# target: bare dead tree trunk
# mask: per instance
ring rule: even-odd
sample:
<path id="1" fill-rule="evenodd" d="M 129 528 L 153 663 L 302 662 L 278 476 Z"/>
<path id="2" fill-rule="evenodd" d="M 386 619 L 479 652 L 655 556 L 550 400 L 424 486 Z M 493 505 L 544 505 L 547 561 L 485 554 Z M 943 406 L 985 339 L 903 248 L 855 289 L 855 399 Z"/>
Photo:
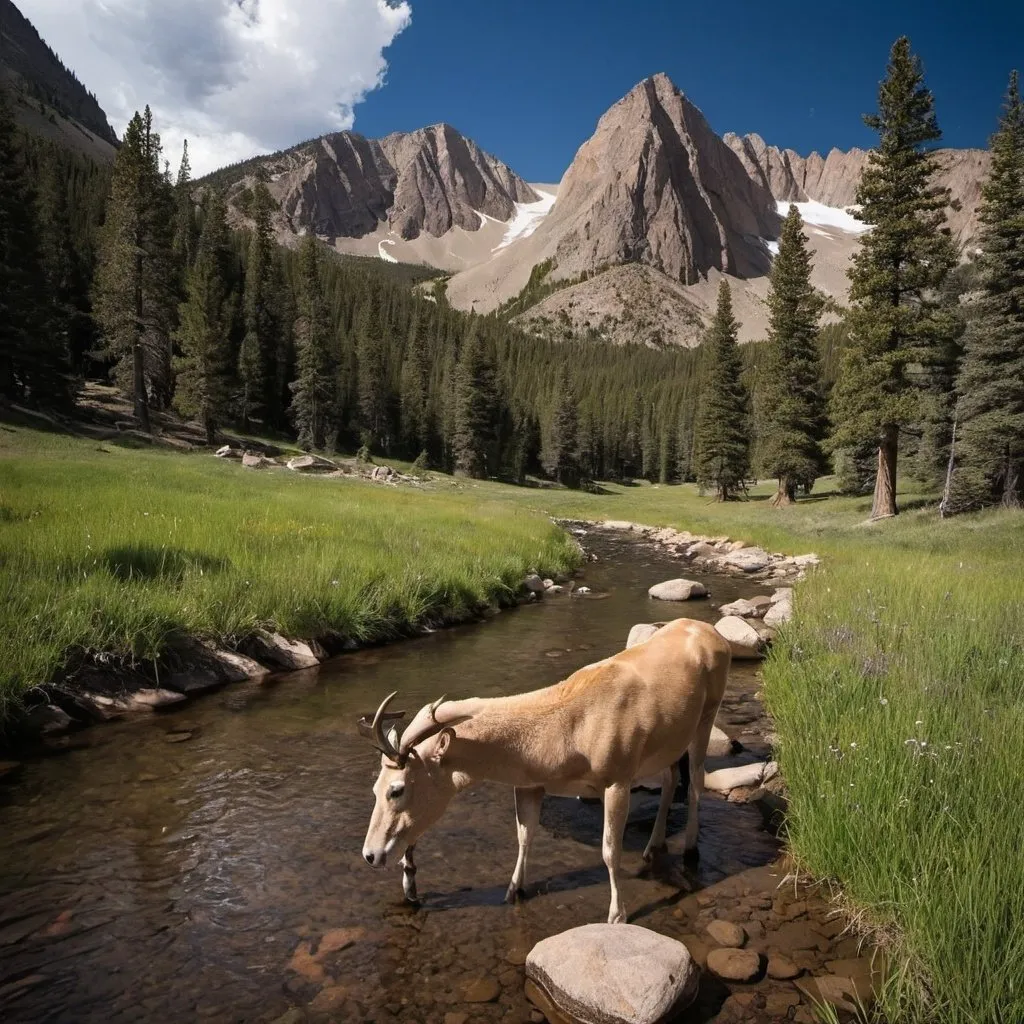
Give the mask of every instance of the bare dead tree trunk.
<path id="1" fill-rule="evenodd" d="M 945 518 L 950 511 L 949 506 L 951 495 L 952 482 L 955 464 L 955 449 L 958 420 L 958 411 L 955 411 L 950 446 L 950 451 L 947 468 L 942 499 L 939 506 L 940 518 Z"/>
<path id="2" fill-rule="evenodd" d="M 878 459 L 871 519 L 874 520 L 896 516 L 898 512 L 896 501 L 896 484 L 898 445 L 898 427 L 891 425 L 885 428 L 883 440 L 878 449 Z"/>
<path id="3" fill-rule="evenodd" d="M 1007 508 L 1019 509 L 1021 505 L 1020 488 L 1020 481 L 1018 467 L 1013 461 L 1011 453 L 1007 445 L 1006 460 L 1006 470 L 1004 476 L 1004 484 L 1002 500 L 1002 505 Z"/>

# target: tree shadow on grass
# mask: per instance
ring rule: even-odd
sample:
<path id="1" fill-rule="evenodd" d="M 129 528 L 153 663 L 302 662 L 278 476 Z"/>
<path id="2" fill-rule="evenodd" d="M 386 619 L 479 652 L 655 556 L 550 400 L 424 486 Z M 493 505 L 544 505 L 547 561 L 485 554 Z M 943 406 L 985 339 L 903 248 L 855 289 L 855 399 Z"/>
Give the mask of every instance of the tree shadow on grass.
<path id="1" fill-rule="evenodd" d="M 127 545 L 108 549 L 102 557 L 103 564 L 114 577 L 126 581 L 146 581 L 157 580 L 178 584 L 189 574 L 210 574 L 222 572 L 231 565 L 227 559 L 189 550 L 145 545 Z"/>

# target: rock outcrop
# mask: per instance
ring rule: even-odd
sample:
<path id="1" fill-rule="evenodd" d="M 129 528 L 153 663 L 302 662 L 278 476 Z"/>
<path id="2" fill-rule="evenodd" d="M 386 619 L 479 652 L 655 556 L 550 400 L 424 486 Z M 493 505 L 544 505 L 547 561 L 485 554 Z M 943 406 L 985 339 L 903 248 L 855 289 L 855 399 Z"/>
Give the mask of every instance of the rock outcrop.
<path id="1" fill-rule="evenodd" d="M 737 155 L 714 133 L 698 108 L 662 73 L 642 81 L 603 115 L 593 136 L 581 147 L 561 183 L 556 206 L 536 233 L 553 241 L 553 254 L 559 276 L 569 279 L 603 266 L 631 263 L 649 264 L 676 281 L 691 285 L 713 268 L 740 277 L 766 274 L 771 265 L 759 237 L 776 237 L 778 221 L 771 190 L 751 179 Z"/>
<path id="2" fill-rule="evenodd" d="M 270 176 L 269 190 L 279 203 L 283 221 L 278 230 L 297 235 L 311 231 L 330 240 L 362 237 L 383 228 L 408 241 L 424 233 L 438 238 L 456 226 L 473 233 L 483 225 L 485 216 L 506 222 L 514 215 L 517 203 L 532 203 L 540 197 L 504 163 L 484 151 L 449 125 L 440 124 L 408 133 L 395 133 L 377 141 L 350 131 L 336 132 L 248 166 L 250 172 L 260 167 Z M 234 185 L 229 196 L 237 212 L 245 213 L 244 192 L 251 183 L 251 175 L 244 175 Z"/>
<path id="3" fill-rule="evenodd" d="M 856 192 L 862 172 L 868 161 L 868 151 L 856 148 L 844 152 L 834 148 L 824 158 L 815 151 L 805 158 L 794 151 L 769 145 L 757 134 L 740 135 L 726 133 L 722 140 L 738 157 L 755 183 L 770 192 L 776 200 L 784 202 L 816 201 L 830 207 L 846 208 L 856 204 Z M 955 238 L 966 244 L 978 234 L 977 212 L 981 184 L 988 172 L 991 157 L 987 151 L 976 149 L 941 149 L 936 154 L 940 169 L 934 180 L 935 185 L 950 189 L 953 205 L 947 212 L 948 223 Z"/>

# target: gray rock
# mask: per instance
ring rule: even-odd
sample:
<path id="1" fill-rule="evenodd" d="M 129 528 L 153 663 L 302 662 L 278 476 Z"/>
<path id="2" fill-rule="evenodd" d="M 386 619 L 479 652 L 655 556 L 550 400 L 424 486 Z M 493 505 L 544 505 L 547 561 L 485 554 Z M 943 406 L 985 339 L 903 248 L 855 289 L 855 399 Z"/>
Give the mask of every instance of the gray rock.
<path id="1" fill-rule="evenodd" d="M 752 547 L 733 551 L 725 556 L 723 560 L 726 564 L 749 573 L 761 571 L 772 564 L 772 556 L 760 548 Z"/>
<path id="2" fill-rule="evenodd" d="M 741 599 L 722 606 L 719 611 L 722 616 L 737 616 L 745 618 L 760 618 L 764 613 L 764 608 L 760 605 L 744 599 Z"/>
<path id="3" fill-rule="evenodd" d="M 707 958 L 707 969 L 720 978 L 732 981 L 744 982 L 753 980 L 760 973 L 760 958 L 758 954 L 751 950 L 728 948 L 721 948 L 710 951 Z"/>
<path id="4" fill-rule="evenodd" d="M 581 595 L 587 595 L 593 593 L 590 587 L 585 586 L 581 586 L 575 589 L 575 593 Z"/>
<path id="5" fill-rule="evenodd" d="M 328 472 L 337 470 L 337 465 L 329 460 L 312 454 L 291 458 L 287 463 L 287 467 L 290 471 L 311 473 L 322 472 Z"/>
<path id="6" fill-rule="evenodd" d="M 790 587 L 781 587 L 775 589 L 770 599 L 771 604 L 779 603 L 779 601 L 786 600 L 792 601 L 794 596 L 794 588 Z"/>
<path id="7" fill-rule="evenodd" d="M 556 585 L 553 579 L 548 578 L 543 580 L 543 585 L 546 590 L 550 590 Z"/>
<path id="8" fill-rule="evenodd" d="M 737 616 L 726 616 L 716 623 L 715 628 L 725 639 L 729 641 L 733 657 L 737 659 L 756 659 L 764 657 L 765 643 L 755 628 L 744 619 Z"/>
<path id="9" fill-rule="evenodd" d="M 184 693 L 162 688 L 140 689 L 128 698 L 128 706 L 134 710 L 153 710 L 174 705 L 184 702 L 187 698 Z"/>
<path id="10" fill-rule="evenodd" d="M 784 599 L 773 604 L 766 612 L 763 620 L 765 625 L 771 628 L 775 628 L 790 621 L 793 616 L 793 606 L 792 599 Z"/>
<path id="11" fill-rule="evenodd" d="M 801 568 L 805 568 L 820 565 L 820 558 L 814 553 L 796 556 L 792 560 L 795 565 Z"/>
<path id="12" fill-rule="evenodd" d="M 683 579 L 673 579 L 652 586 L 648 592 L 649 597 L 658 600 L 679 602 L 707 596 L 707 589 L 702 583 Z"/>
<path id="13" fill-rule="evenodd" d="M 539 575 L 531 574 L 524 579 L 522 586 L 529 592 L 535 594 L 543 594 L 546 588 L 544 582 Z"/>
<path id="14" fill-rule="evenodd" d="M 320 662 L 307 643 L 290 640 L 278 634 L 263 631 L 250 638 L 245 648 L 260 661 L 286 671 L 292 671 L 314 667 Z"/>
<path id="15" fill-rule="evenodd" d="M 662 624 L 651 624 L 641 623 L 633 626 L 629 633 L 626 644 L 626 649 L 630 648 L 644 642 L 656 633 Z"/>
<path id="16" fill-rule="evenodd" d="M 55 705 L 50 704 L 35 707 L 28 711 L 23 720 L 24 726 L 28 732 L 43 736 L 54 736 L 66 732 L 73 724 L 73 719 L 65 712 Z"/>
<path id="17" fill-rule="evenodd" d="M 718 726 L 713 726 L 709 740 L 707 752 L 707 756 L 712 757 L 723 757 L 728 755 L 733 752 L 734 741 L 722 730 Z"/>
<path id="18" fill-rule="evenodd" d="M 260 469 L 272 465 L 272 461 L 259 454 L 245 453 L 242 458 L 242 465 L 247 468 L 256 469 Z"/>
<path id="19" fill-rule="evenodd" d="M 526 962 L 526 975 L 557 1008 L 571 1019 L 596 1024 L 660 1024 L 673 1018 L 696 997 L 700 973 L 685 946 L 676 940 L 635 925 L 588 924 L 544 939 L 531 950 Z"/>
<path id="20" fill-rule="evenodd" d="M 707 928 L 708 935 L 721 947 L 732 948 L 740 948 L 745 944 L 747 937 L 745 930 L 739 925 L 730 921 L 717 919 L 710 922 Z"/>
<path id="21" fill-rule="evenodd" d="M 745 787 L 756 787 L 778 774 L 778 765 L 774 762 L 755 762 L 755 763 L 727 768 L 705 773 L 704 785 L 706 789 L 716 792 L 728 792 L 734 788 Z"/>
<path id="22" fill-rule="evenodd" d="M 219 458 L 225 458 L 238 459 L 242 458 L 243 452 L 229 445 L 225 445 L 216 451 L 215 455 Z"/>

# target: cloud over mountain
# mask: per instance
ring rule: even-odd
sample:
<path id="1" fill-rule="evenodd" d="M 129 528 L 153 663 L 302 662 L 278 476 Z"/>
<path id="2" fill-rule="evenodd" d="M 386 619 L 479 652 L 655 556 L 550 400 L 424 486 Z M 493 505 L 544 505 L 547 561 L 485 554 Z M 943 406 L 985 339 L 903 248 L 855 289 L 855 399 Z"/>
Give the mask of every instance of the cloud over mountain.
<path id="1" fill-rule="evenodd" d="M 285 148 L 300 139 L 353 126 L 353 106 L 382 83 L 387 66 L 382 52 L 411 21 L 410 3 L 381 0 L 177 0 L 171 5 L 162 0 L 19 0 L 19 6 L 68 66 L 93 89 L 119 132 L 135 110 L 151 104 L 170 160 L 175 163 L 184 137 L 189 139 L 194 171 L 200 173 L 266 150 Z"/>

